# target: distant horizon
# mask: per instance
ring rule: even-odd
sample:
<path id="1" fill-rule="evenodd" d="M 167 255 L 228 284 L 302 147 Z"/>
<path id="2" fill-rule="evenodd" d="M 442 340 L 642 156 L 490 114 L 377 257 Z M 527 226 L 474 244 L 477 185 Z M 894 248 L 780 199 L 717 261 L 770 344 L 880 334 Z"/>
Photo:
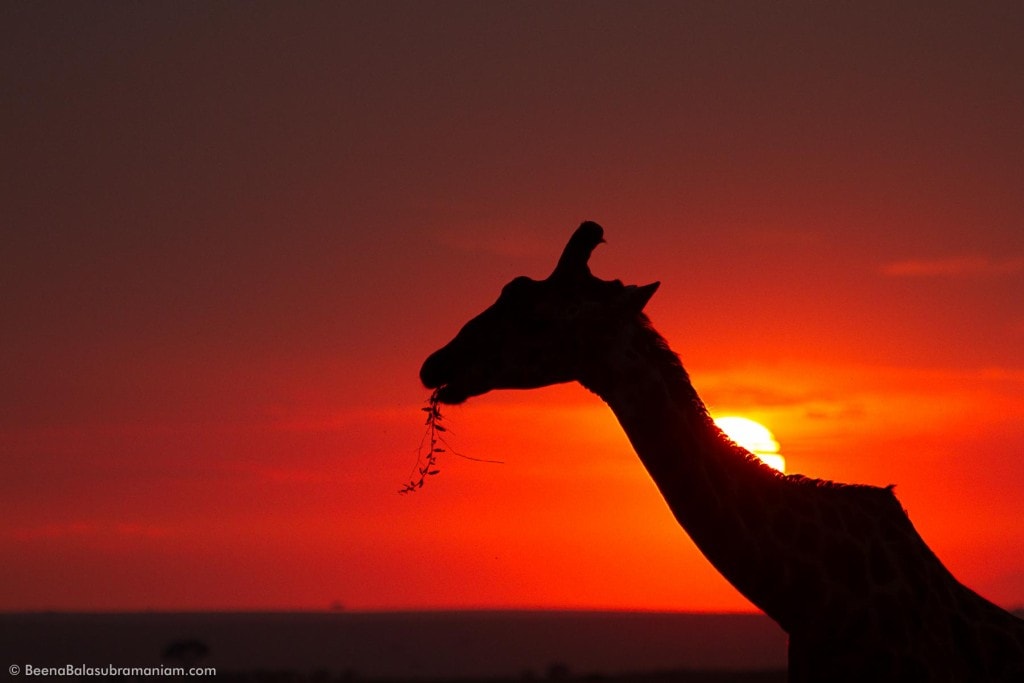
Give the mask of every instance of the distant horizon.
<path id="1" fill-rule="evenodd" d="M 538 613 L 594 615 L 617 615 L 718 616 L 768 616 L 760 611 L 711 611 L 643 609 L 510 607 L 504 608 L 480 607 L 476 608 L 373 608 L 351 609 L 346 608 L 298 609 L 216 609 L 178 610 L 174 609 L 78 610 L 48 609 L 24 610 L 0 610 L 0 615 L 122 615 L 185 615 L 224 614 L 228 615 L 313 614 L 365 615 L 470 614 L 533 614 Z M 1024 618 L 1024 605 L 1012 607 L 1004 607 L 1008 612 Z"/>
<path id="2" fill-rule="evenodd" d="M 543 612 L 575 614 L 643 614 L 686 615 L 759 615 L 764 616 L 763 612 L 754 610 L 718 611 L 674 610 L 615 608 L 572 608 L 516 607 L 467 607 L 453 608 L 437 607 L 415 608 L 298 608 L 210 609 L 188 609 L 182 610 L 153 608 L 114 610 L 84 609 L 79 610 L 53 609 L 13 610 L 0 610 L 0 614 L 188 614 L 318 614 L 322 613 L 341 614 L 401 614 L 486 613 L 539 613 Z"/>
<path id="3" fill-rule="evenodd" d="M 784 669 L 785 663 L 785 634 L 765 615 L 703 615 L 636 613 L 524 611 L 351 613 L 339 612 L 62 614 L 0 615 L 0 659 L 39 666 L 69 663 L 131 665 L 153 665 L 171 645 L 182 641 L 200 643 L 206 653 L 201 664 L 225 671 L 292 670 L 348 672 L 359 679 L 520 678 L 531 670 L 537 677 L 554 667 L 580 674 L 696 668 Z"/>

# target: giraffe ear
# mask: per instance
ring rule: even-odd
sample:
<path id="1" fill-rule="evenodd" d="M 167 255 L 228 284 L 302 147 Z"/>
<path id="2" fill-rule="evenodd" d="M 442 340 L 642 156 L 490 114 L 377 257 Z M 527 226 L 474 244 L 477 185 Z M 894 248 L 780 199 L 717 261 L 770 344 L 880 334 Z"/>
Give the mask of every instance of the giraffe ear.
<path id="1" fill-rule="evenodd" d="M 579 226 L 569 240 L 555 268 L 550 277 L 552 279 L 579 279 L 590 275 L 588 264 L 589 257 L 597 246 L 605 241 L 603 237 L 603 228 L 597 223 L 590 221 L 586 221 Z"/>
<path id="2" fill-rule="evenodd" d="M 660 281 L 656 281 L 647 285 L 640 286 L 634 285 L 629 285 L 625 287 L 625 291 L 621 294 L 619 299 L 621 308 L 628 314 L 634 316 L 640 313 L 645 307 L 660 285 Z"/>

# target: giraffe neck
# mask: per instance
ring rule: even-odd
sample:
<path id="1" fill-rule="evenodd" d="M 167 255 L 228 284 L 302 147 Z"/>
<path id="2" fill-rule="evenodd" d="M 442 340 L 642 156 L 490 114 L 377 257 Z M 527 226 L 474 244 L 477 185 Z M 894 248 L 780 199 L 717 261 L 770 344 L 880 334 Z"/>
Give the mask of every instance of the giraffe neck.
<path id="1" fill-rule="evenodd" d="M 776 506 L 785 477 L 728 439 L 713 422 L 676 355 L 668 347 L 664 340 L 644 321 L 631 329 L 620 347 L 584 375 L 581 383 L 605 400 L 615 414 L 641 460 L 679 523 L 717 570 L 745 596 L 782 625 L 792 622 L 787 599 L 778 592 L 788 572 L 785 552 L 773 542 L 765 506 Z"/>

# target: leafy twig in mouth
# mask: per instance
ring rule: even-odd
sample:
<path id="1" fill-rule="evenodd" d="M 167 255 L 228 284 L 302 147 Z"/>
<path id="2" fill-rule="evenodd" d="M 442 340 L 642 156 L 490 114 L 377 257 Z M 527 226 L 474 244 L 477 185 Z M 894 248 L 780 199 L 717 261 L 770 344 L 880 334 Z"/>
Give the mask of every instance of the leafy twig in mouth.
<path id="1" fill-rule="evenodd" d="M 503 464 L 503 461 L 482 459 L 464 455 L 452 449 L 443 436 L 449 430 L 441 423 L 444 419 L 441 413 L 438 395 L 439 389 L 433 392 L 428 400 L 428 405 L 420 409 L 427 413 L 426 430 L 417 452 L 417 462 L 411 474 L 409 482 L 400 489 L 399 493 L 404 494 L 414 492 L 423 487 L 427 477 L 437 475 L 440 471 L 437 461 L 439 454 L 449 452 L 468 460 L 498 464 Z"/>
<path id="2" fill-rule="evenodd" d="M 443 419 L 440 409 L 440 402 L 438 398 L 438 389 L 431 394 L 427 406 L 420 409 L 427 413 L 426 424 L 426 431 L 417 452 L 417 462 L 409 482 L 400 489 L 399 493 L 405 494 L 413 492 L 423 487 L 426 477 L 438 474 L 437 459 L 438 454 L 446 451 L 441 445 L 442 441 L 441 434 L 448 430 L 440 423 Z M 424 455 L 424 445 L 428 443 L 427 451 Z"/>

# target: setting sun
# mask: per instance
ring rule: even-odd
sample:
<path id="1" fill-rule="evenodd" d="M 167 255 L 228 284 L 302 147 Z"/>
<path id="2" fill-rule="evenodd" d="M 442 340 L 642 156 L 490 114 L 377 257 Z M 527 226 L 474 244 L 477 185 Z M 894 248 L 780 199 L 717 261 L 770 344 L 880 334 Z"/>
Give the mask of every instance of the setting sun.
<path id="1" fill-rule="evenodd" d="M 714 419 L 717 426 L 731 439 L 741 446 L 752 452 L 768 465 L 781 472 L 785 472 L 785 458 L 779 453 L 780 447 L 770 430 L 759 423 L 744 417 L 732 416 L 727 416 Z"/>

